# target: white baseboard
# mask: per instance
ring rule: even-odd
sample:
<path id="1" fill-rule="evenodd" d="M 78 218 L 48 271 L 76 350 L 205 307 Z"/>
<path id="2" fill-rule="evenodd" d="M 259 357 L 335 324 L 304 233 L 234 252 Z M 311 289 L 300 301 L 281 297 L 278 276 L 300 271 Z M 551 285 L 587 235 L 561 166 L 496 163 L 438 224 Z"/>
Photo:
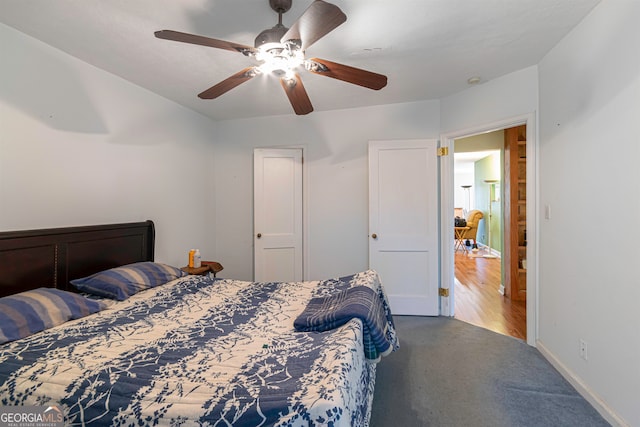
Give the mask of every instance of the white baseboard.
<path id="1" fill-rule="evenodd" d="M 598 396 L 578 377 L 561 362 L 539 341 L 536 341 L 536 347 L 541 353 L 578 392 L 582 396 L 599 412 L 602 417 L 614 427 L 631 427 L 628 423 L 620 417 Z"/>
<path id="2" fill-rule="evenodd" d="M 505 294 L 505 289 L 504 284 L 501 284 L 498 291 L 499 291 L 500 294 L 504 296 Z"/>

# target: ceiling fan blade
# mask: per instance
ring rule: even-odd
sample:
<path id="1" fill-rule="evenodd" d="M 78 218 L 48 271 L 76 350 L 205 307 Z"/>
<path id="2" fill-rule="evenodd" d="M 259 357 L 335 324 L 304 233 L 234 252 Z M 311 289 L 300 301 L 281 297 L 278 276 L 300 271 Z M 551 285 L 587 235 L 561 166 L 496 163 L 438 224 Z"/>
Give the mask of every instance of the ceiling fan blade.
<path id="1" fill-rule="evenodd" d="M 386 86 L 387 82 L 387 76 L 357 68 L 317 58 L 312 58 L 306 61 L 305 65 L 308 71 L 317 74 L 333 78 L 372 89 L 378 90 Z"/>
<path id="2" fill-rule="evenodd" d="M 290 79 L 286 77 L 281 77 L 280 82 L 294 110 L 297 115 L 304 115 L 313 111 L 313 107 L 306 91 L 298 74 L 296 72 L 295 77 L 296 78 Z"/>
<path id="3" fill-rule="evenodd" d="M 233 75 L 199 94 L 198 97 L 202 99 L 214 99 L 234 88 L 247 81 L 257 75 L 256 67 L 248 67 Z"/>
<path id="4" fill-rule="evenodd" d="M 243 54 L 248 56 L 253 55 L 256 51 L 256 49 L 250 46 L 202 36 L 169 30 L 161 30 L 154 33 L 157 38 L 181 42 L 186 43 L 195 44 L 222 49 L 243 53 Z"/>
<path id="5" fill-rule="evenodd" d="M 346 21 L 346 15 L 335 5 L 319 0 L 315 0 L 290 28 L 281 39 L 282 43 L 288 40 L 301 40 L 301 49 L 304 50 L 321 38 Z"/>

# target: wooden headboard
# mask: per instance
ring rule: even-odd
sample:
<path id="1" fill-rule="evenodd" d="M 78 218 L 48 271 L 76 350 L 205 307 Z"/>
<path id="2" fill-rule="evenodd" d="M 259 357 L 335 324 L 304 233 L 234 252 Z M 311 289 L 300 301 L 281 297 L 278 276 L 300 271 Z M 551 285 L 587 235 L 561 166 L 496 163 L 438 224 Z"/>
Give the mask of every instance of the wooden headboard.
<path id="1" fill-rule="evenodd" d="M 153 221 L 142 222 L 20 231 L 0 232 L 0 297 L 40 287 L 52 287 L 73 291 L 70 280 L 83 277 L 103 270 L 135 262 L 154 260 L 154 245 L 155 233 Z"/>

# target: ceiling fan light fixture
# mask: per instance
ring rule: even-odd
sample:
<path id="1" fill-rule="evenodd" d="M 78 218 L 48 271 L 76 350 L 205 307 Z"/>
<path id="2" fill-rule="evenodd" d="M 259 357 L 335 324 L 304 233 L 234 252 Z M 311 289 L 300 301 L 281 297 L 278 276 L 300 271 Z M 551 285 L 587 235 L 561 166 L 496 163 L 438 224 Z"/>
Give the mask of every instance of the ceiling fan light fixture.
<path id="1" fill-rule="evenodd" d="M 290 73 L 304 63 L 304 53 L 299 49 L 292 48 L 292 45 L 288 43 L 283 44 L 279 42 L 275 43 L 271 42 L 260 46 L 255 58 L 263 63 L 258 67 L 262 73 L 275 73 L 279 75 Z"/>

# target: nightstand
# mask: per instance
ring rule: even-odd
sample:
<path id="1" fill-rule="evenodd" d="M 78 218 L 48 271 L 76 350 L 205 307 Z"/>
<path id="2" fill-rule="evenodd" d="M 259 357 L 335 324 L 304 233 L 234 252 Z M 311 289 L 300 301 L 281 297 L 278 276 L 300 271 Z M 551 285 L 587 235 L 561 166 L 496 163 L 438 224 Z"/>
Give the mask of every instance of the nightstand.
<path id="1" fill-rule="evenodd" d="M 219 263 L 214 261 L 202 261 L 201 263 L 203 267 L 208 266 L 210 270 L 213 274 L 215 279 L 217 273 L 222 270 L 223 270 L 223 266 Z"/>
<path id="2" fill-rule="evenodd" d="M 212 272 L 215 279 L 217 273 L 223 269 L 223 267 L 220 263 L 212 261 L 201 261 L 201 267 L 190 267 L 186 266 L 181 268 L 181 270 L 186 272 L 191 275 L 204 275 L 208 273 L 208 272 Z"/>
<path id="3" fill-rule="evenodd" d="M 201 267 L 190 267 L 186 266 L 181 268 L 181 270 L 191 275 L 204 275 L 210 271 L 210 270 L 209 266 L 202 265 Z"/>

